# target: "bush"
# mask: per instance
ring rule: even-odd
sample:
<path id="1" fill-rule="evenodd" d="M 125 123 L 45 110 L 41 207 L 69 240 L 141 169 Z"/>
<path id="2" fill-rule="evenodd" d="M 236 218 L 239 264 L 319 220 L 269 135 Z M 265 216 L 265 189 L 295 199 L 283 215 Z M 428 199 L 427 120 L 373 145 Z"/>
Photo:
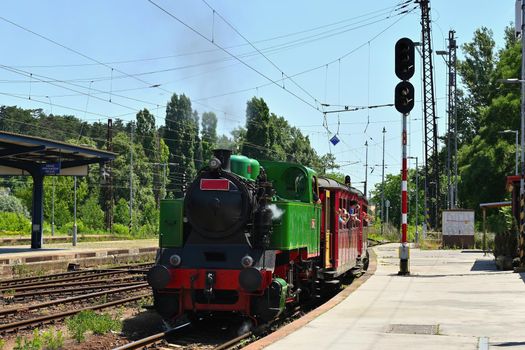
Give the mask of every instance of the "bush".
<path id="1" fill-rule="evenodd" d="M 71 235 L 73 234 L 73 230 L 74 222 L 69 222 L 67 223 L 61 227 L 59 231 L 66 234 Z M 83 233 L 86 231 L 86 227 L 82 221 L 78 220 L 77 221 L 77 234 Z"/>
<path id="2" fill-rule="evenodd" d="M 28 218 L 29 216 L 29 212 L 25 206 L 22 203 L 20 199 L 14 196 L 4 193 L 0 194 L 0 212 L 4 212 L 17 213 L 22 215 Z"/>
<path id="3" fill-rule="evenodd" d="M 128 236 L 129 234 L 129 230 L 128 226 L 122 224 L 116 223 L 115 222 L 112 226 L 114 235 L 124 236 Z"/>
<path id="4" fill-rule="evenodd" d="M 22 215 L 17 213 L 9 212 L 0 212 L 0 226 L 2 230 L 11 231 L 16 231 L 22 233 L 31 233 L 31 223 L 29 219 Z"/>
<path id="5" fill-rule="evenodd" d="M 150 238 L 158 236 L 158 229 L 157 225 L 147 224 L 140 227 L 135 235 L 135 237 L 140 238 Z"/>

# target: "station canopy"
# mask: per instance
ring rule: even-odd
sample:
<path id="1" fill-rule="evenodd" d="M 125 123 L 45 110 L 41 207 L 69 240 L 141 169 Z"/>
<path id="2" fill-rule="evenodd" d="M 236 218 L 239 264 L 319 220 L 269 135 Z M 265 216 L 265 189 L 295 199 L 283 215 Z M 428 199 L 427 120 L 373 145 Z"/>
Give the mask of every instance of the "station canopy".
<path id="1" fill-rule="evenodd" d="M 31 247 L 36 249 L 42 247 L 43 199 L 43 177 L 48 176 L 83 176 L 87 175 L 89 164 L 103 164 L 112 160 L 116 157 L 115 153 L 103 151 L 88 147 L 80 146 L 38 137 L 0 131 L 0 176 L 32 176 L 33 180 L 32 230 L 32 240 Z"/>

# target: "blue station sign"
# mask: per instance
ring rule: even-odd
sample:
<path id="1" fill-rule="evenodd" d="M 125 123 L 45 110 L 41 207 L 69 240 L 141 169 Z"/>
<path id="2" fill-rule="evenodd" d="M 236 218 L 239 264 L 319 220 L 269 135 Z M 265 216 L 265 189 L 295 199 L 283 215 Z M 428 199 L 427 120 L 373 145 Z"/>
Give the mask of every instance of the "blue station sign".
<path id="1" fill-rule="evenodd" d="M 60 170 L 61 168 L 60 163 L 45 163 L 47 164 L 43 164 L 41 168 L 42 170 L 43 175 L 58 175 L 60 174 Z"/>

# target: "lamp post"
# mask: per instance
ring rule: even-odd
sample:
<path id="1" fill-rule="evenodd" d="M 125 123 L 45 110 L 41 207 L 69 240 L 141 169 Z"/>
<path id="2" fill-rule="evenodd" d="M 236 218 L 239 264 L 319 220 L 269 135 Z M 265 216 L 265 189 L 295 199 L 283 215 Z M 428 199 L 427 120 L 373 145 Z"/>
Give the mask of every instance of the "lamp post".
<path id="1" fill-rule="evenodd" d="M 366 140 L 364 145 L 366 148 L 365 165 L 365 173 L 364 190 L 364 194 L 366 197 L 367 193 L 367 184 L 368 166 L 368 143 Z"/>
<path id="2" fill-rule="evenodd" d="M 499 131 L 498 133 L 502 134 L 506 134 L 513 133 L 515 134 L 515 175 L 518 175 L 518 163 L 519 165 L 518 154 L 519 147 L 518 140 L 518 134 L 519 134 L 518 130 L 510 130 L 506 129 L 508 130 Z"/>
<path id="3" fill-rule="evenodd" d="M 520 237 L 518 245 L 520 251 L 525 250 L 525 240 L 524 223 L 525 216 L 523 203 L 524 197 L 525 158 L 525 36 L 523 32 L 523 26 L 525 14 L 525 9 L 522 4 L 522 32 L 521 36 L 522 42 L 522 56 L 521 79 L 498 79 L 498 82 L 505 83 L 517 83 L 521 84 L 521 124 L 521 162 L 520 185 L 520 218 L 519 227 Z M 523 264 L 523 260 L 520 262 Z"/>
<path id="4" fill-rule="evenodd" d="M 381 235 L 383 235 L 384 231 L 383 222 L 384 224 L 384 174 L 384 170 L 385 166 L 384 162 L 385 152 L 385 137 L 386 129 L 384 126 L 382 131 L 383 135 L 382 159 L 382 176 L 381 197 Z"/>
<path id="5" fill-rule="evenodd" d="M 416 157 L 409 156 L 408 159 L 415 159 L 416 161 L 416 198 L 415 200 L 416 204 L 415 223 L 416 228 L 415 229 L 415 243 L 418 243 L 419 238 L 418 227 L 418 218 L 419 214 L 418 201 L 418 197 L 419 193 L 418 186 L 419 181 L 418 178 L 418 159 L 417 155 Z"/>

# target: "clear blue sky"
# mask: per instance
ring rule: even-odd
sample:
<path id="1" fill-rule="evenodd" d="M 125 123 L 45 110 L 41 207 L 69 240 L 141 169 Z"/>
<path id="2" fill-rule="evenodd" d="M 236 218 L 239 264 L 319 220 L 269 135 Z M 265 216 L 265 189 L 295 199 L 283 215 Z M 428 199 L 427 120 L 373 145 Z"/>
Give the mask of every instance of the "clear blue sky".
<path id="1" fill-rule="evenodd" d="M 264 98 L 272 112 L 284 117 L 307 134 L 319 154 L 332 152 L 343 166 L 340 170 L 351 175 L 356 186 L 362 188 L 357 182 L 364 180 L 365 140 L 369 142 L 369 164 L 381 165 L 381 128 L 386 127 L 386 173 L 400 173 L 401 117 L 393 107 L 327 115 L 329 133 L 323 126 L 323 114 L 313 107 L 327 102 L 335 110 L 337 105 L 360 106 L 392 103 L 394 87 L 398 81 L 394 74 L 394 44 L 401 36 L 420 41 L 420 11 L 416 4 L 410 2 L 406 10 L 416 9 L 405 15 L 400 15 L 399 5 L 404 1 L 229 1 L 207 0 L 209 5 L 200 0 L 152 0 L 204 36 L 198 35 L 146 0 L 39 1 L 35 0 L 5 0 L 0 3 L 0 29 L 3 49 L 0 58 L 0 83 L 1 103 L 26 108 L 43 108 L 46 113 L 71 114 L 88 121 L 104 121 L 109 117 L 130 120 L 143 107 L 158 116 L 157 123 L 163 124 L 166 103 L 173 92 L 186 94 L 199 112 L 214 111 L 219 119 L 219 133 L 226 133 L 245 123 L 245 102 L 255 95 Z M 502 46 L 503 28 L 514 20 L 514 0 L 431 1 L 433 50 L 446 50 L 449 29 L 455 29 L 459 46 L 471 40 L 475 29 L 485 26 L 493 30 L 498 47 Z M 422 159 L 422 141 L 420 61 L 413 80 L 418 101 L 410 117 L 409 141 L 411 155 Z M 441 57 L 434 57 L 436 90 L 440 135 L 445 132 L 446 76 L 445 65 Z M 381 167 L 376 165 L 369 177 L 369 190 L 381 179 Z M 264 58 L 224 21 L 222 16 L 269 59 Z M 308 71 L 284 82 L 285 90 L 269 80 L 278 81 L 285 75 L 292 76 Z M 328 139 L 338 132 L 342 142 L 329 148 Z M 212 39 L 218 45 L 242 60 L 246 66 L 210 43 Z M 33 34 L 37 33 L 86 56 L 71 51 Z M 12 23 L 34 32 L 25 31 Z"/>

